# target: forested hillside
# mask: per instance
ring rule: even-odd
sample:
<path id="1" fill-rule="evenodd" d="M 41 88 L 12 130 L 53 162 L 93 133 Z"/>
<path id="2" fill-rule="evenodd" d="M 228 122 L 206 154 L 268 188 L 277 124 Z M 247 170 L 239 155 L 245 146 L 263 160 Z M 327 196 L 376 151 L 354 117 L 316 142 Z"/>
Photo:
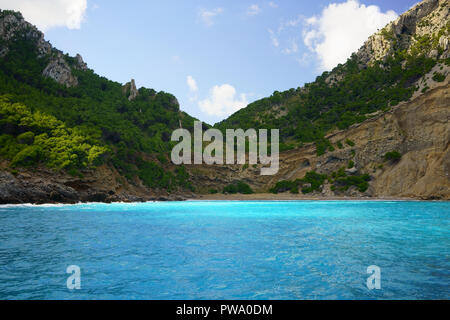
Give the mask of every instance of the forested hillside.
<path id="1" fill-rule="evenodd" d="M 10 167 L 43 165 L 58 170 L 65 170 L 74 175 L 80 174 L 80 170 L 97 166 L 105 163 L 113 166 L 129 180 L 138 176 L 147 186 L 171 189 L 178 187 L 190 187 L 185 170 L 181 167 L 174 172 L 162 168 L 169 161 L 168 154 L 171 149 L 170 137 L 173 130 L 181 126 L 192 130 L 194 118 L 181 111 L 176 98 L 171 94 L 144 88 L 138 89 L 131 98 L 130 85 L 126 86 L 97 75 L 93 70 L 88 69 L 80 57 L 71 57 L 51 47 L 49 43 L 43 40 L 43 34 L 24 20 L 20 13 L 0 10 L 0 156 L 10 161 Z"/>
<path id="2" fill-rule="evenodd" d="M 294 194 L 304 193 L 316 197 L 350 196 L 355 197 L 401 196 L 430 199 L 448 199 L 449 169 L 448 82 L 450 71 L 450 37 L 449 0 L 424 0 L 368 39 L 363 46 L 344 63 L 321 75 L 314 81 L 296 89 L 273 93 L 270 97 L 256 101 L 214 126 L 222 130 L 233 128 L 280 129 L 280 171 L 273 176 L 260 176 L 261 164 L 247 165 L 172 165 L 169 155 L 174 143 L 170 141 L 171 133 L 180 126 L 192 131 L 195 119 L 181 111 L 177 99 L 171 94 L 144 88 L 136 88 L 134 79 L 123 85 L 100 76 L 90 69 L 79 55 L 72 57 L 52 47 L 41 32 L 24 20 L 20 13 L 0 10 L 0 203 L 101 201 L 105 202 L 183 199 L 222 193 L 243 194 L 290 191 Z"/>
<path id="3" fill-rule="evenodd" d="M 448 16 L 448 1 L 429 0 L 418 4 L 396 21 L 390 24 L 371 37 L 359 51 L 351 56 L 345 64 L 339 65 L 330 72 L 325 72 L 312 83 L 307 83 L 303 87 L 282 92 L 274 92 L 272 96 L 259 100 L 240 110 L 215 126 L 221 129 L 232 128 L 279 128 L 282 141 L 281 150 L 291 149 L 300 146 L 306 142 L 315 142 L 318 155 L 335 148 L 324 137 L 326 133 L 334 129 L 345 129 L 372 116 L 378 111 L 386 111 L 400 102 L 409 100 L 415 92 L 424 93 L 428 88 L 425 83 L 429 80 L 437 82 L 445 80 L 445 70 L 450 64 L 448 45 L 448 38 L 450 34 L 450 22 Z M 423 79 L 437 64 L 439 68 L 427 79 Z"/>

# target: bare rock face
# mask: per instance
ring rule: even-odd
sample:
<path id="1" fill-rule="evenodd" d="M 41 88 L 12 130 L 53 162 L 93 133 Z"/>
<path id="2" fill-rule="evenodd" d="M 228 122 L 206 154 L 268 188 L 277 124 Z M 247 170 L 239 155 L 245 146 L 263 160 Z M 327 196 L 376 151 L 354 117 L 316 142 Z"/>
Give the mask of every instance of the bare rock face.
<path id="1" fill-rule="evenodd" d="M 43 34 L 40 34 L 37 47 L 38 47 L 38 58 L 41 58 L 52 53 L 52 47 L 48 41 L 45 41 L 44 36 Z"/>
<path id="2" fill-rule="evenodd" d="M 0 36 L 3 41 L 8 41 L 12 39 L 15 35 L 17 31 L 19 31 L 23 29 L 26 23 L 21 14 L 19 13 L 15 13 L 17 14 L 9 14 L 5 15 L 1 20 L 0 18 Z"/>
<path id="3" fill-rule="evenodd" d="M 52 58 L 48 65 L 43 71 L 42 76 L 51 78 L 57 82 L 68 87 L 78 86 L 78 81 L 76 77 L 72 75 L 71 68 L 63 58 L 62 54 L 58 54 L 56 57 Z"/>
<path id="4" fill-rule="evenodd" d="M 128 95 L 128 100 L 131 101 L 135 99 L 138 95 L 138 91 L 135 84 L 135 80 L 133 79 L 131 79 L 131 81 L 125 84 L 122 88 L 124 94 L 127 95 Z"/>
<path id="5" fill-rule="evenodd" d="M 5 56 L 9 52 L 8 43 L 18 35 L 25 36 L 26 39 L 33 40 L 36 42 L 38 54 L 38 58 L 41 58 L 51 53 L 52 48 L 49 42 L 44 40 L 44 34 L 35 27 L 29 23 L 25 21 L 22 15 L 18 12 L 8 12 L 2 11 L 0 19 L 0 39 L 2 40 L 2 44 L 0 48 L 0 58 Z"/>
<path id="6" fill-rule="evenodd" d="M 367 195 L 373 197 L 409 197 L 419 199 L 441 199 L 450 200 L 450 107 L 449 75 L 445 81 L 442 85 L 430 90 L 410 101 L 402 103 L 388 112 L 381 114 L 362 123 L 354 125 L 348 129 L 331 134 L 326 137 L 334 144 L 349 139 L 356 143 L 355 147 L 346 146 L 342 149 L 337 149 L 333 152 L 329 152 L 321 156 L 317 156 L 313 145 L 309 145 L 297 150 L 293 150 L 280 154 L 280 169 L 276 176 L 264 177 L 256 175 L 249 179 L 252 186 L 263 185 L 268 189 L 278 181 L 287 179 L 292 180 L 303 178 L 306 172 L 314 170 L 328 175 L 347 165 L 350 160 L 357 162 L 358 172 L 362 174 L 367 173 L 372 177 Z M 385 161 L 384 154 L 392 151 L 398 151 L 403 155 L 399 161 Z M 331 192 L 327 191 L 328 197 Z"/>
<path id="7" fill-rule="evenodd" d="M 334 192 L 326 182 L 318 196 L 328 197 L 339 196 L 352 196 L 356 197 L 434 199 L 450 200 L 450 89 L 449 85 L 450 75 L 448 74 L 444 82 L 407 102 L 403 102 L 390 111 L 379 114 L 361 123 L 354 125 L 347 129 L 331 133 L 325 137 L 334 145 L 349 139 L 355 142 L 355 146 L 344 145 L 343 149 L 337 148 L 318 157 L 314 144 L 308 144 L 301 148 L 280 153 L 280 168 L 277 174 L 270 176 L 261 176 L 259 169 L 233 170 L 233 166 L 196 166 L 193 177 L 195 186 L 206 186 L 210 189 L 218 189 L 232 181 L 243 180 L 255 190 L 266 192 L 279 181 L 302 179 L 306 173 L 313 170 L 329 176 L 343 167 L 347 167 L 350 160 L 355 163 L 355 168 L 345 170 L 348 175 L 370 174 L 371 178 L 368 190 L 361 194 L 355 186 L 343 193 Z M 384 154 L 397 150 L 402 156 L 398 161 L 385 161 Z"/>
<path id="8" fill-rule="evenodd" d="M 449 20 L 449 12 L 450 6 L 448 0 L 424 0 L 416 5 L 397 19 L 375 34 L 371 36 L 359 50 L 356 55 L 359 61 L 363 65 L 369 65 L 375 61 L 384 59 L 394 51 L 394 44 L 396 44 L 396 49 L 405 49 L 409 51 L 416 42 L 418 37 L 437 34 L 442 30 L 446 30 L 446 25 Z M 448 32 L 439 39 L 439 45 L 444 49 L 441 58 L 448 56 Z M 438 51 L 426 53 L 435 58 Z M 431 50 L 436 50 L 436 47 Z"/>
<path id="9" fill-rule="evenodd" d="M 77 79 L 72 74 L 70 67 L 60 52 L 52 47 L 50 43 L 44 39 L 44 34 L 31 24 L 25 21 L 22 15 L 18 12 L 0 10 L 0 58 L 4 57 L 10 52 L 9 45 L 17 37 L 23 37 L 29 41 L 33 42 L 36 46 L 37 58 L 39 59 L 53 55 L 49 63 L 43 71 L 42 75 L 53 79 L 59 83 L 69 87 L 77 86 L 78 82 Z M 76 55 L 76 63 L 74 67 L 81 70 L 87 70 L 87 66 L 80 55 Z"/>
<path id="10" fill-rule="evenodd" d="M 75 67 L 80 70 L 86 71 L 88 69 L 87 65 L 84 61 L 81 55 L 79 54 L 77 54 L 75 58 L 76 58 L 76 65 Z"/>

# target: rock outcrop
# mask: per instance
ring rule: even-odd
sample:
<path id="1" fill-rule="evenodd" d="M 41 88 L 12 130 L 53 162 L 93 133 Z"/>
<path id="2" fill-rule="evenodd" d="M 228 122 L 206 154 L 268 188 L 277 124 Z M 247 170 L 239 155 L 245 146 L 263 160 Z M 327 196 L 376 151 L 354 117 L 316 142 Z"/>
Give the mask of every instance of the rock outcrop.
<path id="1" fill-rule="evenodd" d="M 355 167 L 346 171 L 348 175 L 368 173 L 371 177 L 370 188 L 362 194 L 354 187 L 345 192 L 332 192 L 328 183 L 324 185 L 322 191 L 317 193 L 316 196 L 330 197 L 335 196 L 349 196 L 381 198 L 389 197 L 423 199 L 441 199 L 450 200 L 450 98 L 449 75 L 444 83 L 409 101 L 396 106 L 392 110 L 353 126 L 348 129 L 332 133 L 327 136 L 332 144 L 337 145 L 339 141 L 344 145 L 343 149 L 338 149 L 317 157 L 315 145 L 309 144 L 302 148 L 285 152 L 280 154 L 280 170 L 275 176 L 260 176 L 259 168 L 248 168 L 244 169 L 240 166 L 225 166 L 221 168 L 205 169 L 201 172 L 198 166 L 189 168 L 197 172 L 196 185 L 219 189 L 228 183 L 241 180 L 249 184 L 257 191 L 266 191 L 278 181 L 301 179 L 308 172 L 313 170 L 328 175 L 348 165 L 349 161 L 354 161 Z M 400 161 L 385 161 L 384 154 L 395 150 L 402 154 Z M 355 147 L 344 144 L 347 139 L 355 142 Z"/>
<path id="2" fill-rule="evenodd" d="M 168 194 L 163 191 L 159 191 L 151 190 L 136 181 L 131 183 L 122 178 L 118 172 L 114 169 L 105 165 L 91 171 L 84 171 L 84 178 L 74 177 L 62 172 L 58 172 L 39 167 L 32 170 L 24 169 L 19 173 L 11 173 L 3 169 L 0 162 L 0 204 L 10 204 L 33 203 L 37 204 L 48 203 L 108 202 L 124 202 L 161 201 L 175 200 L 178 201 L 184 200 L 188 197 L 196 197 L 191 194 Z"/>
<path id="3" fill-rule="evenodd" d="M 42 74 L 44 76 L 52 79 L 59 83 L 68 87 L 73 87 L 78 85 L 78 81 L 76 77 L 72 75 L 72 70 L 62 55 L 59 53 L 51 59 L 49 63 L 43 71 Z"/>
<path id="4" fill-rule="evenodd" d="M 390 23 L 384 28 L 370 37 L 356 54 L 357 57 L 362 66 L 371 64 L 375 61 L 384 59 L 396 50 L 410 50 L 418 40 L 421 37 L 425 35 L 438 37 L 438 44 L 443 50 L 442 54 L 438 52 L 437 47 L 431 49 L 431 51 L 435 50 L 436 58 L 439 56 L 444 59 L 449 57 L 448 46 L 449 35 L 447 26 L 449 19 L 449 13 L 450 7 L 449 0 L 424 0 L 413 7 L 394 21 Z"/>
<path id="5" fill-rule="evenodd" d="M 81 55 L 79 54 L 77 54 L 75 58 L 76 59 L 76 63 L 75 68 L 79 69 L 80 70 L 86 71 L 88 69 L 87 65 L 84 61 Z"/>
<path id="6" fill-rule="evenodd" d="M 126 83 L 122 88 L 124 94 L 127 95 L 129 101 L 131 101 L 135 99 L 138 95 L 138 91 L 135 84 L 135 80 L 133 79 L 131 79 L 131 81 Z"/>
<path id="7" fill-rule="evenodd" d="M 32 43 L 36 44 L 37 59 L 51 56 L 50 61 L 41 74 L 45 77 L 48 77 L 68 87 L 76 86 L 78 83 L 77 78 L 73 76 L 71 68 L 60 51 L 53 48 L 49 42 L 45 40 L 43 33 L 39 31 L 36 27 L 24 20 L 23 16 L 18 12 L 4 10 L 0 10 L 0 58 L 4 58 L 10 51 L 10 44 L 18 37 L 24 38 Z M 74 68 L 82 70 L 87 70 L 87 66 L 80 55 L 75 56 L 75 63 Z"/>
<path id="8" fill-rule="evenodd" d="M 44 34 L 32 25 L 24 20 L 23 16 L 19 12 L 5 11 L 0 11 L 0 37 L 1 41 L 0 50 L 0 58 L 5 56 L 9 51 L 9 44 L 16 36 L 21 36 L 36 43 L 38 55 L 38 59 L 44 57 L 52 52 L 52 47 L 49 42 L 44 40 Z"/>

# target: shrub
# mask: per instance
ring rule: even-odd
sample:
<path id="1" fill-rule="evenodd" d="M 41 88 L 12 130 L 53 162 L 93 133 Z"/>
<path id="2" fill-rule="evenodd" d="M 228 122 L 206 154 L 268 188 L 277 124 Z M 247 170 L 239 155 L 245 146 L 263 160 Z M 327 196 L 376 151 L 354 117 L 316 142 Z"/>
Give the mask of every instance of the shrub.
<path id="1" fill-rule="evenodd" d="M 223 189 L 223 193 L 236 194 L 237 192 L 237 186 L 233 184 L 232 184 L 225 186 Z"/>
<path id="2" fill-rule="evenodd" d="M 1 140 L 6 143 L 0 148 L 0 153 L 8 159 L 13 160 L 12 165 L 28 165 L 31 163 L 35 163 L 40 159 L 46 166 L 60 169 L 64 168 L 69 169 L 73 167 L 81 168 L 100 163 L 103 161 L 103 155 L 107 153 L 108 148 L 100 144 L 92 129 L 82 129 L 78 127 L 72 128 L 66 126 L 65 123 L 50 115 L 38 111 L 32 112 L 30 108 L 18 103 L 10 104 L 6 96 L 0 96 L 0 125 L 4 125 L 15 128 L 19 131 L 26 129 L 33 130 L 18 135 L 15 139 L 10 135 L 2 135 Z M 25 147 L 27 144 L 31 144 L 33 148 Z"/>
<path id="3" fill-rule="evenodd" d="M 164 154 L 159 154 L 157 157 L 158 161 L 162 164 L 166 164 L 168 161 L 166 157 L 165 158 Z"/>
<path id="4" fill-rule="evenodd" d="M 269 190 L 270 192 L 275 194 L 285 192 L 290 190 L 294 192 L 292 193 L 298 193 L 298 183 L 297 181 L 283 180 L 278 182 Z M 294 191 L 297 190 L 297 192 Z"/>
<path id="5" fill-rule="evenodd" d="M 13 159 L 12 158 L 11 166 L 15 167 L 16 166 L 27 166 L 35 164 L 38 162 L 41 156 L 42 152 L 41 148 L 37 146 L 29 146 L 24 149 L 15 155 Z"/>
<path id="6" fill-rule="evenodd" d="M 352 140 L 348 139 L 347 138 L 345 142 L 347 142 L 345 143 L 352 147 L 356 145 L 355 144 Z"/>
<path id="7" fill-rule="evenodd" d="M 238 193 L 245 194 L 251 194 L 254 192 L 253 191 L 249 185 L 241 181 L 239 181 L 239 182 L 228 185 L 223 188 L 223 193 L 227 193 L 234 194 Z"/>
<path id="8" fill-rule="evenodd" d="M 445 79 L 446 78 L 445 75 L 437 72 L 435 72 L 432 78 L 434 81 L 439 82 L 443 82 Z"/>
<path id="9" fill-rule="evenodd" d="M 368 183 L 371 179 L 371 177 L 367 174 L 363 174 L 365 175 L 355 176 L 351 176 L 341 177 L 337 179 L 336 179 L 334 183 L 335 189 L 337 188 L 342 191 L 349 190 L 347 189 L 351 186 L 356 186 L 360 192 L 364 192 L 368 189 L 369 185 L 369 183 Z"/>
<path id="10" fill-rule="evenodd" d="M 23 144 L 28 144 L 28 145 L 32 144 L 34 140 L 34 136 L 35 136 L 33 132 L 28 131 L 28 132 L 23 133 L 18 136 L 17 135 L 17 139 L 18 143 Z"/>
<path id="11" fill-rule="evenodd" d="M 319 191 L 324 182 L 327 178 L 327 175 L 320 174 L 314 171 L 309 171 L 311 172 L 307 172 L 304 178 L 300 180 L 300 182 L 305 183 L 309 183 L 311 187 L 303 187 L 302 189 L 302 193 L 307 194 L 305 193 L 310 193 L 314 191 Z"/>
<path id="12" fill-rule="evenodd" d="M 387 161 L 399 161 L 401 159 L 402 155 L 397 151 L 392 151 L 390 152 L 389 152 L 384 155 L 384 159 Z"/>
<path id="13" fill-rule="evenodd" d="M 355 164 L 353 160 L 350 160 L 348 164 L 348 167 L 349 169 L 353 168 Z"/>
<path id="14" fill-rule="evenodd" d="M 316 152 L 318 156 L 324 155 L 327 150 L 331 151 L 334 151 L 334 148 L 328 139 L 323 138 L 318 140 L 317 140 L 315 144 L 316 146 Z"/>

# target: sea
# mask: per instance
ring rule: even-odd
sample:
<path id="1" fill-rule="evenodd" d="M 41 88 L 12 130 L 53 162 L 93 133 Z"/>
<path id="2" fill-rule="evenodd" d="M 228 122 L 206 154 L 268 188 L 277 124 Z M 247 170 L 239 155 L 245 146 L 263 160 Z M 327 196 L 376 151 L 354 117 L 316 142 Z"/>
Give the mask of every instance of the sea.
<path id="1" fill-rule="evenodd" d="M 117 203 L 109 204 L 95 203 L 68 205 L 0 205 L 0 299 L 80 299 L 84 300 L 99 299 L 201 300 L 206 299 L 270 300 L 375 299 L 450 299 L 450 202 L 423 201 L 185 201 L 179 202 Z"/>

